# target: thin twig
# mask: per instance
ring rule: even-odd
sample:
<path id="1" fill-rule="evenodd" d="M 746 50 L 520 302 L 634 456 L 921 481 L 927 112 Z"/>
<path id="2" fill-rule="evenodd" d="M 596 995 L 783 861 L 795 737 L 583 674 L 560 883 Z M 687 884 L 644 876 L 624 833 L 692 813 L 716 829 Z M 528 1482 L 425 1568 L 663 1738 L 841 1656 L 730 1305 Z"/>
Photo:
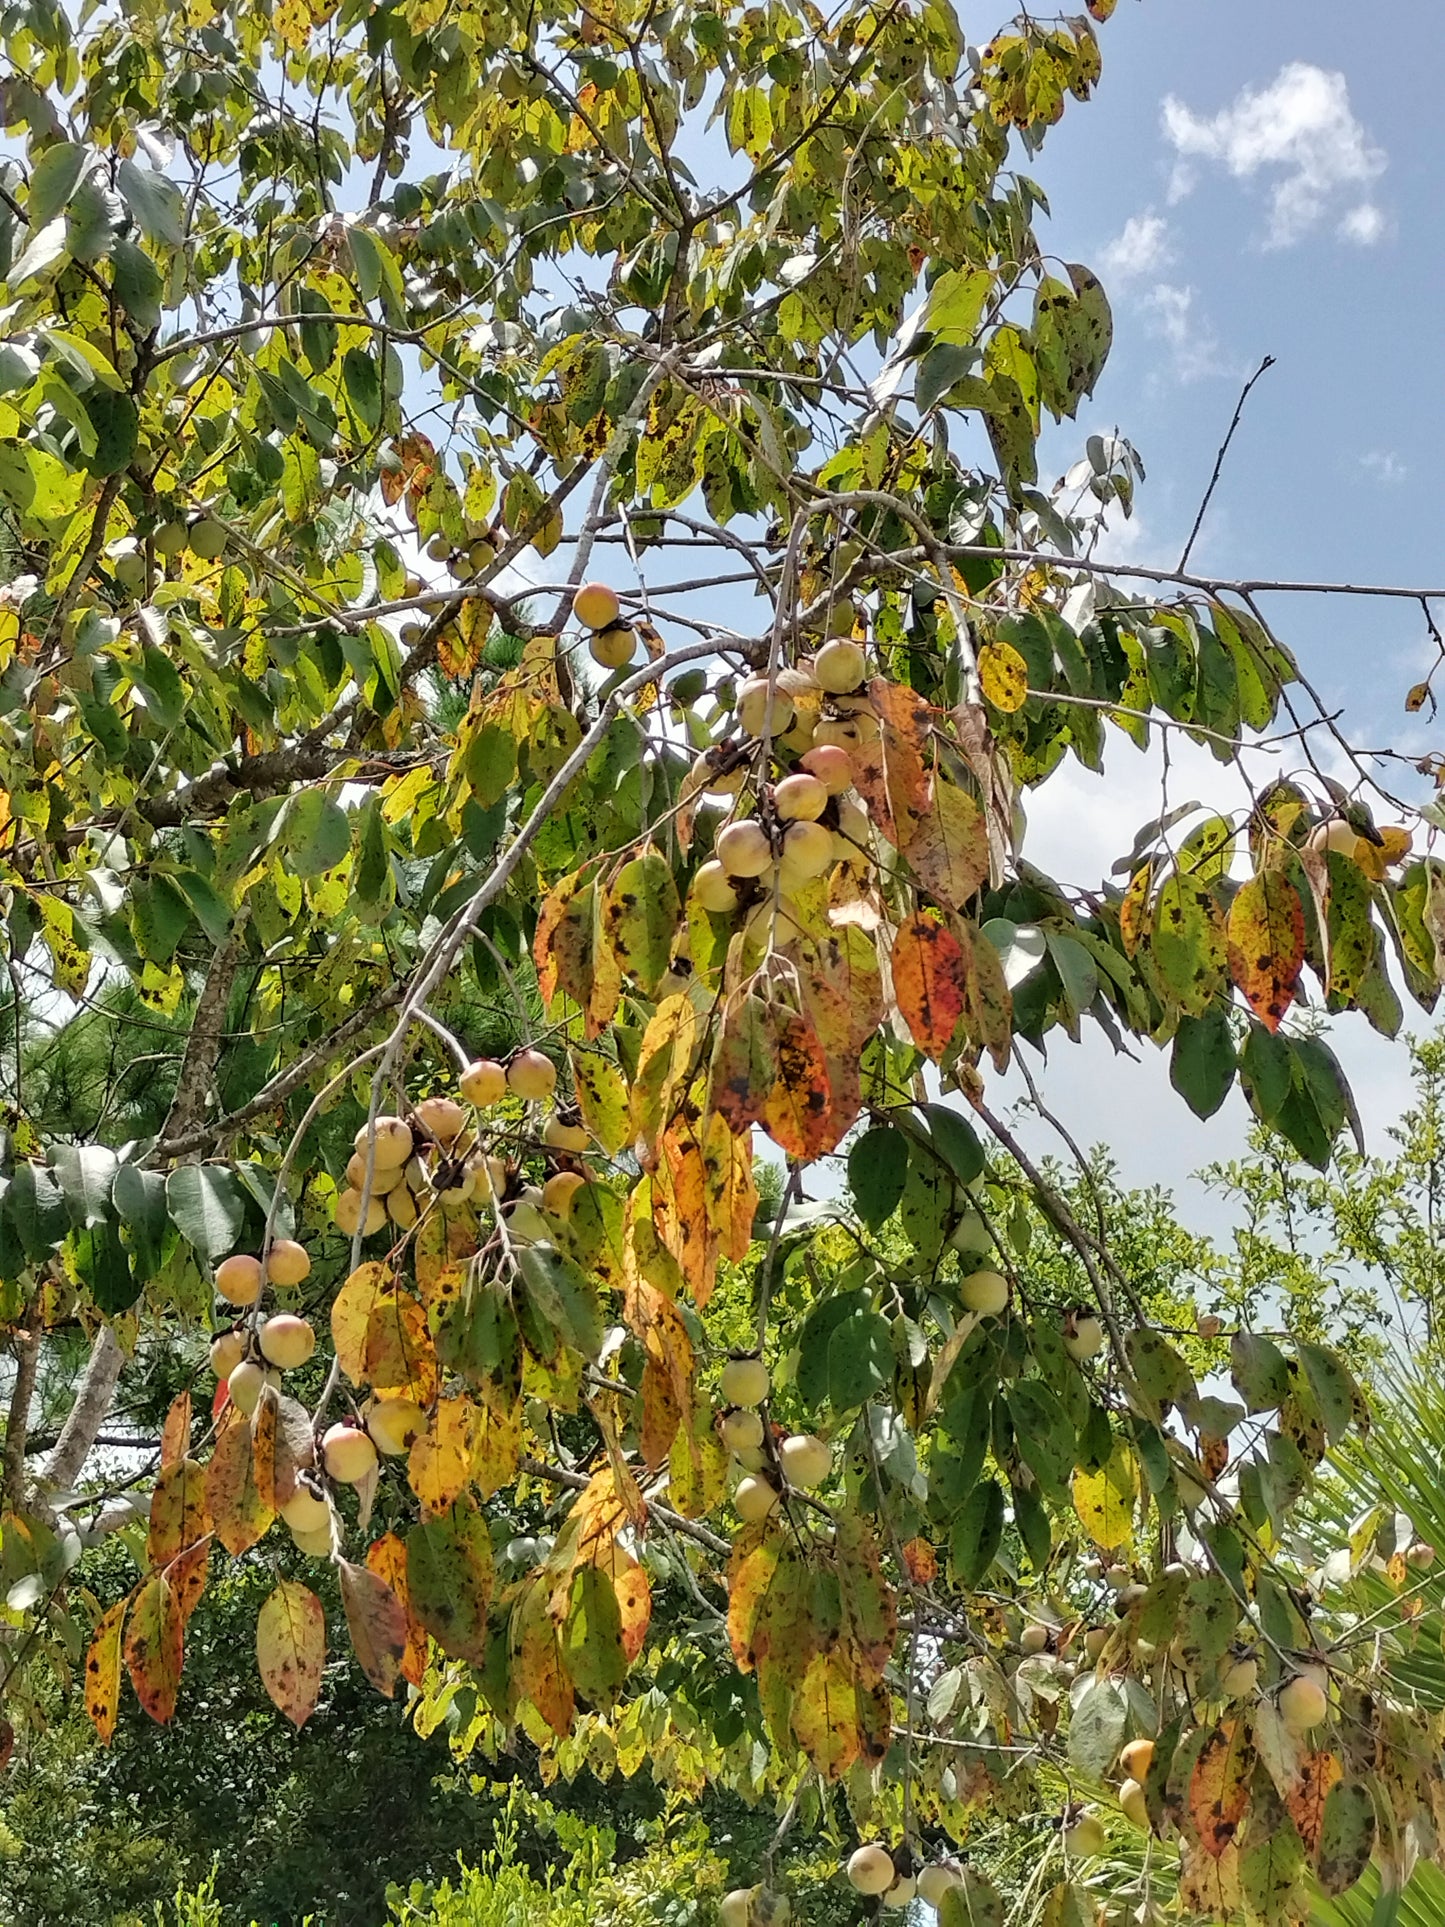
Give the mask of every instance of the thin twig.
<path id="1" fill-rule="evenodd" d="M 1216 455 L 1212 473 L 1180 560 L 1180 571 L 1185 570 L 1222 472 L 1223 465 L 1233 437 L 1240 424 L 1244 408 L 1252 389 L 1259 380 L 1274 364 L 1274 357 L 1266 354 L 1257 370 L 1246 382 L 1241 392 L 1227 431 Z"/>

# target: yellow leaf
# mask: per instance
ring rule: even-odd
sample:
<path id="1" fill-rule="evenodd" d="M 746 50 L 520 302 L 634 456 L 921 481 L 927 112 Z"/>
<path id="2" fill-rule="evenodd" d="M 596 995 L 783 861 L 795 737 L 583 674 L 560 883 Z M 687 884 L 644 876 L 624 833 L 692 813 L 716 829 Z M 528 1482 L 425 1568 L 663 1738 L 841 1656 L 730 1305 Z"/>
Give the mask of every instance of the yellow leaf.
<path id="1" fill-rule="evenodd" d="M 1022 707 L 1027 697 L 1027 665 L 1019 651 L 1006 641 L 995 639 L 984 644 L 978 652 L 978 669 L 985 699 L 995 708 L 1006 713 L 1013 713 Z"/>
<path id="2" fill-rule="evenodd" d="M 1138 1494 L 1137 1472 L 1132 1452 L 1121 1442 L 1117 1442 L 1107 1464 L 1095 1471 L 1078 1468 L 1073 1475 L 1072 1489 L 1075 1511 L 1090 1537 L 1101 1550 L 1126 1552 L 1132 1548 L 1132 1517 Z"/>

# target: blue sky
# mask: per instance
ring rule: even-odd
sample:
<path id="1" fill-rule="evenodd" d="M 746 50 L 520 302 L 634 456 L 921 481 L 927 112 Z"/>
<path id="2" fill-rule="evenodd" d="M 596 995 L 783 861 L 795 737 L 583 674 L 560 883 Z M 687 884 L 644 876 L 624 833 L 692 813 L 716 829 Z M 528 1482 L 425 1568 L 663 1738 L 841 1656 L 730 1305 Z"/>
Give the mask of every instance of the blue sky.
<path id="1" fill-rule="evenodd" d="M 1149 470 L 1135 521 L 1100 552 L 1144 563 L 1176 563 L 1243 381 L 1267 352 L 1277 363 L 1254 390 L 1194 560 L 1213 575 L 1445 585 L 1435 464 L 1445 425 L 1445 385 L 1440 381 L 1438 209 L 1445 197 L 1445 142 L 1434 62 L 1401 53 L 1431 46 L 1439 15 L 1418 4 L 1347 7 L 1334 0 L 1123 0 L 1101 35 L 1105 76 L 1094 102 L 1071 108 L 1030 169 L 1051 198 L 1048 245 L 1102 273 L 1115 309 L 1116 349 L 1080 429 L 1118 429 L 1137 446 Z M 1138 1064 L 1116 1059 L 1097 1032 L 1078 1047 L 1055 1043 L 1042 1082 L 1050 1100 L 1084 1142 L 1110 1141 L 1129 1178 L 1173 1184 L 1193 1222 L 1220 1230 L 1221 1212 L 1188 1175 L 1210 1159 L 1241 1154 L 1249 1117 L 1237 1091 L 1211 1123 L 1199 1125 L 1167 1086 L 1167 1059 L 1143 1044 Z M 1434 658 L 1418 605 L 1322 598 L 1276 599 L 1269 606 L 1277 628 L 1357 741 L 1418 751 L 1438 744 L 1438 732 L 1403 712 L 1403 695 Z M 1065 769 L 1032 800 L 1029 856 L 1072 882 L 1103 871 L 1160 803 L 1160 765 L 1115 738 L 1105 783 Z M 1382 1153 L 1405 1092 L 1405 1053 L 1347 1017 L 1331 1035 L 1353 1078 L 1372 1149 Z M 1168 798 L 1233 802 L 1238 794 L 1205 755 L 1177 756 Z M 1066 424 L 1057 455 L 1061 469 L 1078 441 Z M 1407 1026 L 1429 1028 L 1425 1014 L 1407 1005 Z M 968 30 L 986 25 L 974 6 Z"/>

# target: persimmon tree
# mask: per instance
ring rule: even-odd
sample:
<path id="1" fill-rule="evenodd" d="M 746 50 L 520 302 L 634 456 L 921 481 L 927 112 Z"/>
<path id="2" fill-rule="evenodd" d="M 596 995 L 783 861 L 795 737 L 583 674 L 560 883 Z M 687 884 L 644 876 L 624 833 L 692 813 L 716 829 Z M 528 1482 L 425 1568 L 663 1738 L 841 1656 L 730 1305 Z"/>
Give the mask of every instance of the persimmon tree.
<path id="1" fill-rule="evenodd" d="M 988 1881 L 939 1859 L 987 1818 L 1034 1816 L 1050 1844 L 1032 1897 L 1056 1924 L 1092 1919 L 1101 1791 L 1136 1738 L 1116 1827 L 1140 1826 L 1184 1912 L 1284 1920 L 1379 1857 L 1389 1887 L 1435 1839 L 1437 1710 L 1371 1697 L 1372 1648 L 1347 1637 L 1350 1594 L 1322 1594 L 1292 1515 L 1329 1447 L 1368 1416 L 1341 1358 L 1284 1332 L 1160 1329 L 1109 1242 L 1031 1163 L 991 1088 L 1019 1048 L 1096 1025 L 1167 1050 L 1181 1100 L 1209 1116 L 1238 1082 L 1258 1118 L 1321 1166 L 1353 1108 L 1329 1045 L 1289 1014 L 1307 999 L 1390 1030 L 1437 995 L 1441 877 L 1375 761 L 1353 752 L 1263 611 L 1275 589 L 1108 563 L 1108 516 L 1129 511 L 1140 465 L 1126 441 L 1090 436 L 1057 487 L 1040 486 L 1039 436 L 1093 391 L 1111 342 L 1107 296 L 1089 269 L 1045 254 L 1023 161 L 1098 78 L 1106 0 L 967 49 L 948 1 L 811 7 L 193 4 L 69 17 L 38 4 L 5 19 L 0 504 L 10 574 L 0 610 L 0 859 L 15 1024 L 99 1023 L 131 1065 L 137 1025 L 155 1027 L 163 1121 L 129 1133 L 124 1108 L 59 1132 L 10 1066 L 0 1305 L 15 1359 L 5 1459 L 3 1692 L 23 1722 L 30 1666 L 77 1667 L 101 1738 L 120 1718 L 123 1674 L 153 1719 L 184 1713 L 184 1633 L 219 1556 L 273 1562 L 257 1657 L 277 1706 L 304 1722 L 337 1648 L 461 1749 L 529 1742 L 553 1773 L 650 1771 L 679 1790 L 722 1781 L 867 1847 L 865 1887 L 900 1905 L 919 1875 L 953 1922 L 1001 1917 Z M 1252 744 L 1285 749 L 1284 767 L 1233 817 L 1167 810 L 1092 876 L 1054 880 L 1031 863 L 1020 799 L 1061 765 L 1180 736 L 1247 770 Z M 206 1327 L 215 1369 L 171 1405 L 144 1509 L 83 1485 L 129 1352 Z M 92 1347 L 58 1440 L 27 1451 L 32 1389 L 48 1347 L 79 1325 Z M 91 1625 L 83 1553 L 109 1527 L 130 1533 L 140 1577 Z M 786 1161 L 781 1202 L 760 1212 L 755 1157 L 769 1140 Z M 780 1919 L 766 1866 L 728 1921 Z M 328 1624 L 309 1559 L 334 1567 L 345 1628 Z M 1412 1632 L 1376 1608 L 1380 1645 Z"/>

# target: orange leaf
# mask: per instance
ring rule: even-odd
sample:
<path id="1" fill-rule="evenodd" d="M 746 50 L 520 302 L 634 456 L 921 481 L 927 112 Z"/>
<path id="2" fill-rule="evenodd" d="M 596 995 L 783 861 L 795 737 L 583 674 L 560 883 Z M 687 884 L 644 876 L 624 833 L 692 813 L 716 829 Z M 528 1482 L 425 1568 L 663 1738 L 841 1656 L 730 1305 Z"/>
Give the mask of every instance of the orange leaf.
<path id="1" fill-rule="evenodd" d="M 405 1617 L 406 1641 L 398 1663 L 401 1676 L 413 1685 L 420 1686 L 427 1666 L 428 1639 L 425 1629 L 410 1610 L 407 1582 L 407 1559 L 405 1542 L 395 1533 L 387 1533 L 373 1543 L 367 1551 L 366 1568 L 388 1586 L 401 1605 Z"/>
<path id="2" fill-rule="evenodd" d="M 796 1159 L 811 1159 L 832 1150 L 840 1137 L 831 1114 L 831 1087 L 825 1054 L 809 1019 L 780 1005 L 770 1007 L 776 1065 L 774 1081 L 765 1103 L 761 1122 L 780 1147 Z"/>
<path id="3" fill-rule="evenodd" d="M 1190 1814 L 1205 1852 L 1217 1860 L 1233 1842 L 1249 1803 L 1250 1783 L 1255 1757 L 1246 1719 L 1238 1718 L 1221 1722 L 1206 1741 L 1193 1767 L 1188 1800 Z"/>
<path id="4" fill-rule="evenodd" d="M 1298 1775 L 1286 1793 L 1285 1802 L 1307 1852 L 1313 1858 L 1318 1851 L 1323 1827 L 1326 1804 L 1331 1788 L 1343 1778 L 1343 1765 L 1334 1754 L 1322 1750 L 1307 1754 L 1301 1760 Z"/>
<path id="5" fill-rule="evenodd" d="M 705 1305 L 712 1292 L 718 1257 L 718 1241 L 706 1207 L 707 1170 L 694 1125 L 679 1116 L 667 1130 L 660 1143 L 662 1154 L 653 1178 L 654 1223 L 665 1244 L 673 1254 L 699 1305 Z"/>
<path id="6" fill-rule="evenodd" d="M 521 1631 L 514 1674 L 521 1694 L 530 1701 L 553 1732 L 562 1738 L 570 1731 L 576 1705 L 572 1683 L 562 1658 L 557 1624 L 548 1608 L 546 1587 L 535 1582 L 527 1590 L 516 1614 Z"/>
<path id="7" fill-rule="evenodd" d="M 262 1605 L 258 1615 L 256 1645 L 258 1666 L 265 1689 L 277 1708 L 299 1729 L 315 1709 L 319 1695 L 326 1648 L 324 1612 L 320 1601 L 310 1589 L 296 1581 L 282 1579 Z"/>
<path id="8" fill-rule="evenodd" d="M 206 1587 L 211 1540 L 209 1535 L 180 1552 L 164 1569 L 164 1575 L 174 1591 L 184 1624 L 188 1622 Z"/>
<path id="9" fill-rule="evenodd" d="M 122 1634 L 130 1599 L 128 1595 L 114 1603 L 103 1615 L 97 1626 L 87 1653 L 85 1668 L 85 1708 L 102 1744 L 108 1744 L 114 1733 L 118 1712 Z"/>
<path id="10" fill-rule="evenodd" d="M 967 963 L 960 945 L 950 929 L 932 913 L 918 911 L 900 926 L 894 941 L 891 958 L 895 994 L 900 1009 L 919 1048 L 936 1061 L 944 1054 L 964 1009 Z"/>
<path id="11" fill-rule="evenodd" d="M 1230 908 L 1227 927 L 1230 974 L 1267 1030 L 1275 1032 L 1293 1000 L 1305 953 L 1304 909 L 1295 887 L 1280 870 L 1268 870 L 1243 883 Z"/>
<path id="12" fill-rule="evenodd" d="M 392 441 L 387 452 L 387 460 L 381 465 L 379 479 L 382 496 L 388 506 L 394 506 L 405 493 L 419 501 L 436 470 L 436 446 L 422 433 L 412 430 L 400 438 Z"/>
<path id="13" fill-rule="evenodd" d="M 745 1673 L 753 1670 L 755 1665 L 755 1639 L 760 1615 L 783 1549 L 783 1538 L 765 1522 L 745 1529 L 735 1540 L 728 1573 L 728 1634 L 738 1668 Z"/>
<path id="14" fill-rule="evenodd" d="M 297 1468 L 287 1433 L 279 1421 L 279 1397 L 273 1386 L 266 1385 L 262 1390 L 252 1421 L 252 1455 L 256 1488 L 261 1505 L 274 1515 L 295 1495 Z"/>
<path id="15" fill-rule="evenodd" d="M 854 765 L 855 785 L 868 804 L 871 817 L 886 838 L 900 848 L 909 840 L 916 822 L 929 805 L 930 781 L 924 758 L 924 744 L 930 720 L 929 706 L 912 690 L 876 677 L 867 688 L 872 710 L 879 720 L 878 736 L 863 740 L 849 752 Z"/>
<path id="16" fill-rule="evenodd" d="M 229 1406 L 222 1418 L 205 1479 L 205 1502 L 221 1544 L 236 1557 L 258 1542 L 272 1522 L 274 1511 L 261 1498 L 256 1481 L 250 1421 L 236 1408 Z"/>
<path id="17" fill-rule="evenodd" d="M 369 1680 L 385 1697 L 393 1697 L 401 1663 L 408 1644 L 409 1631 L 406 1611 L 389 1584 L 374 1571 L 342 1559 L 338 1563 L 339 1586 L 354 1651 Z"/>
<path id="18" fill-rule="evenodd" d="M 151 1718 L 160 1723 L 168 1723 L 175 1711 L 183 1660 L 183 1620 L 175 1594 L 165 1576 L 156 1574 L 136 1589 L 125 1630 L 124 1650 L 127 1667 L 140 1704 Z"/>
<path id="19" fill-rule="evenodd" d="M 751 1134 L 734 1134 L 723 1119 L 715 1113 L 708 1120 L 703 1145 L 704 1174 L 704 1206 L 709 1221 L 719 1237 L 721 1255 L 736 1263 L 745 1258 L 752 1239 L 752 1229 L 759 1198 L 752 1176 L 753 1156 Z M 706 1304 L 705 1298 L 696 1297 L 700 1308 Z"/>
<path id="20" fill-rule="evenodd" d="M 211 1525 L 205 1492 L 206 1470 L 197 1462 L 187 1459 L 167 1464 L 158 1477 L 150 1508 L 147 1543 L 147 1558 L 153 1569 L 167 1566 L 185 1550 L 208 1535 Z"/>
<path id="21" fill-rule="evenodd" d="M 655 1471 L 668 1456 L 684 1413 L 691 1410 L 694 1352 L 681 1312 L 672 1300 L 643 1279 L 630 1282 L 624 1294 L 623 1313 L 627 1325 L 643 1344 L 645 1360 L 641 1389 L 642 1421 L 639 1443 L 645 1467 Z"/>
<path id="22" fill-rule="evenodd" d="M 937 1579 L 939 1568 L 937 1556 L 934 1549 L 926 1539 L 915 1537 L 904 1544 L 901 1549 L 910 1578 L 914 1584 L 925 1586 L 930 1585 Z"/>
<path id="23" fill-rule="evenodd" d="M 172 1402 L 162 1429 L 161 1446 L 161 1467 L 163 1472 L 185 1458 L 189 1442 L 192 1412 L 190 1391 L 182 1391 Z"/>

